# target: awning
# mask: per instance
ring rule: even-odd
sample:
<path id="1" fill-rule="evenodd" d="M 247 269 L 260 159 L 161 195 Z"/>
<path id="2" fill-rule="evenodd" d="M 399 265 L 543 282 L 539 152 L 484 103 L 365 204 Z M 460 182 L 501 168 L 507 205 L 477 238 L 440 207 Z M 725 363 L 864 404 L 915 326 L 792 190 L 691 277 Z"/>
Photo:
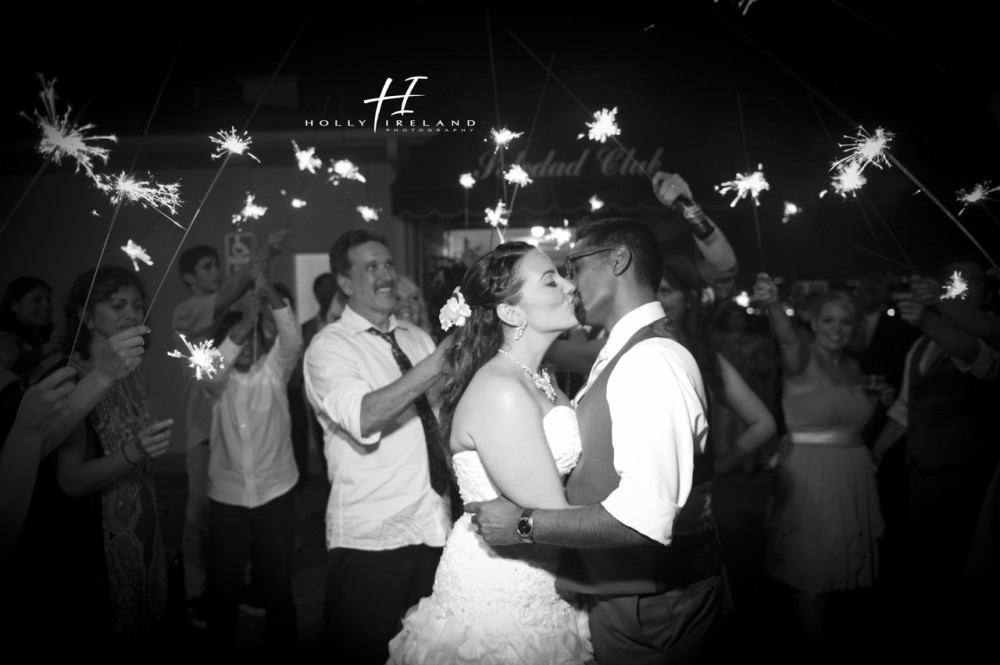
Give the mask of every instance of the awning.
<path id="1" fill-rule="evenodd" d="M 484 100 L 481 108 L 470 116 L 478 118 L 475 132 L 440 133 L 414 152 L 391 186 L 393 215 L 414 222 L 430 222 L 446 228 L 472 228 L 485 223 L 485 209 L 494 209 L 501 200 L 510 211 L 509 226 L 561 225 L 566 218 L 572 224 L 586 216 L 635 216 L 641 218 L 664 218 L 665 210 L 653 195 L 651 177 L 660 170 L 684 173 L 690 152 L 680 129 L 691 125 L 661 99 L 657 100 L 636 92 L 604 88 L 568 92 L 552 81 L 546 89 L 537 86 L 501 97 L 498 110 L 492 100 Z M 599 110 L 617 108 L 616 119 L 621 134 L 602 143 L 588 138 L 588 124 Z M 516 187 L 502 177 L 513 164 L 521 166 L 533 182 Z M 498 148 L 491 134 L 495 128 L 523 133 L 505 148 Z M 469 172 L 477 182 L 469 189 L 463 188 L 458 179 Z M 591 202 L 594 196 L 604 203 L 596 212 Z"/>

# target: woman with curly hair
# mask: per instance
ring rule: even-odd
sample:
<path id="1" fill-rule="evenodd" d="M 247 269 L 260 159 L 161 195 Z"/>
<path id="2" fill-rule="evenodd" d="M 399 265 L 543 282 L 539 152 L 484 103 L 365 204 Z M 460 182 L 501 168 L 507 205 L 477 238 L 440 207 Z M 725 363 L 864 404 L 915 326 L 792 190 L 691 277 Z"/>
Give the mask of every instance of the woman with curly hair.
<path id="1" fill-rule="evenodd" d="M 539 370 L 543 356 L 558 335 L 577 325 L 575 284 L 561 276 L 549 256 L 525 242 L 507 242 L 481 258 L 471 267 L 441 315 L 443 327 L 457 326 L 454 342 L 447 353 L 450 370 L 442 390 L 441 426 L 452 453 L 454 470 L 464 502 L 481 501 L 503 496 L 521 505 L 566 508 L 563 481 L 580 456 L 581 446 L 574 408 L 544 370 Z M 583 663 L 593 658 L 585 610 L 555 590 L 555 573 L 559 549 L 536 545 L 492 548 L 477 534 L 468 512 L 457 521 L 447 542 L 436 574 L 433 593 L 410 609 L 390 647 L 391 663 L 455 663 L 510 662 Z"/>

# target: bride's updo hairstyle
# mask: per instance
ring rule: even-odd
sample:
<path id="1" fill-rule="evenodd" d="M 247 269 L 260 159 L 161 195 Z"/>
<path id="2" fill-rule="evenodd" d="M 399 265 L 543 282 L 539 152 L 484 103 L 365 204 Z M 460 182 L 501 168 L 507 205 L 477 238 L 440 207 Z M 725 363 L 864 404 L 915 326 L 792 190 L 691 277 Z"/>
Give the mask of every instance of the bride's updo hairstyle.
<path id="1" fill-rule="evenodd" d="M 520 241 L 503 243 L 477 260 L 467 271 L 460 286 L 462 294 L 471 312 L 464 325 L 455 327 L 455 339 L 446 356 L 448 371 L 442 393 L 441 420 L 443 443 L 447 446 L 450 437 L 452 418 L 458 402 L 475 373 L 496 354 L 504 341 L 504 326 L 495 309 L 502 303 L 517 304 L 523 280 L 519 267 L 524 256 L 535 247 Z"/>

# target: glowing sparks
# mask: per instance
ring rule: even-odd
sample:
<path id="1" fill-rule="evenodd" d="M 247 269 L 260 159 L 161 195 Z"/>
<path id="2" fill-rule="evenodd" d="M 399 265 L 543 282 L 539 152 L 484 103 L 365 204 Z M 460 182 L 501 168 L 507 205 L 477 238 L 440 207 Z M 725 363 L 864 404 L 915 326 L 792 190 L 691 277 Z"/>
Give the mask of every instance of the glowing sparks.
<path id="1" fill-rule="evenodd" d="M 460 185 L 467 190 L 472 188 L 476 182 L 475 178 L 473 177 L 471 173 L 465 173 L 460 176 L 459 181 Z"/>
<path id="2" fill-rule="evenodd" d="M 292 144 L 294 149 L 296 158 L 300 171 L 307 171 L 314 175 L 322 165 L 322 160 L 315 156 L 315 148 L 311 147 L 306 150 L 300 149 L 296 142 L 292 139 Z"/>
<path id="3" fill-rule="evenodd" d="M 379 213 L 381 209 L 377 209 L 363 205 L 359 205 L 356 209 L 361 215 L 364 221 L 367 222 L 377 221 L 379 218 Z"/>
<path id="4" fill-rule="evenodd" d="M 734 296 L 733 300 L 735 304 L 744 309 L 749 307 L 751 303 L 751 298 L 747 291 L 743 291 Z"/>
<path id="5" fill-rule="evenodd" d="M 736 191 L 737 195 L 731 203 L 731 207 L 735 207 L 738 201 L 748 196 L 752 197 L 755 205 L 759 205 L 758 199 L 760 192 L 769 189 L 769 185 L 761 170 L 763 165 L 759 163 L 757 171 L 747 174 L 738 173 L 735 180 L 725 182 L 715 187 L 716 191 L 720 194 L 724 194 L 730 191 Z"/>
<path id="6" fill-rule="evenodd" d="M 485 221 L 496 229 L 502 235 L 499 226 L 507 227 L 509 216 L 509 211 L 502 200 L 497 203 L 496 208 L 485 208 L 486 216 Z"/>
<path id="7" fill-rule="evenodd" d="M 509 170 L 505 173 L 504 177 L 507 181 L 520 186 L 524 186 L 533 182 L 526 171 L 519 165 L 516 164 L 511 166 Z"/>
<path id="8" fill-rule="evenodd" d="M 969 206 L 979 203 L 984 203 L 989 200 L 993 200 L 991 195 L 1000 191 L 1000 186 L 992 187 L 990 181 L 977 184 L 971 191 L 960 190 L 956 193 L 958 202 L 963 203 L 963 207 L 958 214 L 962 214 Z"/>
<path id="9" fill-rule="evenodd" d="M 615 117 L 618 109 L 615 106 L 612 110 L 602 109 L 594 114 L 595 121 L 586 123 L 589 130 L 587 135 L 589 139 L 605 143 L 608 137 L 620 135 L 620 128 L 616 125 Z M 584 134 L 580 134 L 577 138 L 583 138 Z"/>
<path id="10" fill-rule="evenodd" d="M 837 174 L 833 177 L 831 186 L 833 191 L 846 199 L 848 195 L 856 197 L 856 191 L 862 187 L 867 181 L 861 172 L 861 166 L 856 162 L 851 162 L 840 169 Z"/>
<path id="11" fill-rule="evenodd" d="M 230 131 L 220 130 L 217 135 L 209 138 L 218 145 L 211 158 L 216 159 L 231 154 L 241 155 L 245 154 L 259 163 L 260 160 L 254 155 L 248 151 L 252 138 L 244 131 L 242 136 L 238 135 L 234 126 Z"/>
<path id="12" fill-rule="evenodd" d="M 298 198 L 294 198 L 290 201 L 293 208 L 301 208 L 305 206 L 307 202 L 305 200 Z"/>
<path id="13" fill-rule="evenodd" d="M 493 129 L 491 130 L 494 143 L 496 144 L 495 153 L 502 148 L 506 149 L 511 141 L 515 138 L 522 136 L 523 132 L 512 132 L 506 128 L 499 130 Z"/>
<path id="14" fill-rule="evenodd" d="M 139 269 L 138 261 L 143 261 L 147 266 L 152 266 L 153 262 L 145 249 L 135 243 L 129 238 L 126 245 L 120 247 L 133 263 L 134 269 L 137 273 Z"/>
<path id="15" fill-rule="evenodd" d="M 253 194 L 248 193 L 245 202 L 244 206 L 240 213 L 232 215 L 232 223 L 239 225 L 251 219 L 260 219 L 266 213 L 268 208 L 265 206 L 261 206 L 255 203 Z"/>
<path id="16" fill-rule="evenodd" d="M 349 160 L 345 159 L 332 161 L 327 171 L 330 175 L 328 181 L 335 185 L 339 185 L 342 180 L 353 180 L 364 183 L 366 182 L 365 177 L 359 172 L 358 167 Z"/>
<path id="17" fill-rule="evenodd" d="M 205 340 L 192 345 L 182 333 L 177 333 L 189 350 L 190 355 L 185 355 L 178 350 L 170 351 L 167 355 L 174 358 L 188 358 L 190 368 L 195 368 L 195 377 L 197 381 L 206 378 L 212 378 L 224 366 L 224 357 L 212 344 L 211 340 Z"/>
<path id="18" fill-rule="evenodd" d="M 790 201 L 784 201 L 784 211 L 782 219 L 782 223 L 788 223 L 791 217 L 800 214 L 804 209 L 795 203 Z"/>
<path id="19" fill-rule="evenodd" d="M 869 135 L 863 128 L 859 127 L 856 136 L 844 136 L 851 141 L 839 145 L 847 150 L 847 156 L 834 162 L 831 166 L 831 170 L 840 167 L 856 162 L 859 166 L 859 172 L 869 165 L 872 164 L 881 169 L 883 164 L 890 165 L 885 154 L 894 135 L 880 127 L 876 129 L 874 135 Z"/>
<path id="20" fill-rule="evenodd" d="M 605 205 L 604 201 L 595 195 L 592 195 L 588 201 L 590 205 L 591 212 L 594 212 L 600 209 Z"/>
<path id="21" fill-rule="evenodd" d="M 940 296 L 942 300 L 946 300 L 958 298 L 964 300 L 968 291 L 968 284 L 963 278 L 959 271 L 954 271 L 948 281 L 943 287 L 943 294 Z"/>
<path id="22" fill-rule="evenodd" d="M 568 228 L 569 224 L 568 220 L 564 219 L 563 227 L 548 227 L 548 233 L 543 236 L 543 240 L 551 241 L 555 243 L 555 249 L 559 251 L 563 246 L 572 243 L 572 231 Z"/>
<path id="23" fill-rule="evenodd" d="M 93 160 L 107 161 L 110 150 L 92 143 L 98 141 L 118 142 L 115 135 L 89 136 L 85 133 L 94 127 L 92 124 L 77 126 L 69 120 L 71 109 L 68 105 L 65 113 L 59 115 L 56 102 L 57 98 L 54 89 L 55 79 L 48 81 L 40 74 L 42 89 L 39 95 L 44 107 L 44 115 L 36 109 L 32 118 L 22 111 L 19 115 L 35 123 L 41 133 L 41 139 L 36 149 L 42 155 L 57 164 L 61 164 L 63 158 L 68 157 L 76 160 L 76 172 L 83 168 L 89 177 L 96 181 L 96 176 L 93 170 Z"/>
<path id="24" fill-rule="evenodd" d="M 166 209 L 172 214 L 176 214 L 177 209 L 181 204 L 179 197 L 179 184 L 175 183 L 167 184 L 157 184 L 150 181 L 140 181 L 123 172 L 116 176 L 106 176 L 98 174 L 95 180 L 96 186 L 102 191 L 109 194 L 111 202 L 117 205 L 120 201 L 138 202 L 150 207 Z"/>

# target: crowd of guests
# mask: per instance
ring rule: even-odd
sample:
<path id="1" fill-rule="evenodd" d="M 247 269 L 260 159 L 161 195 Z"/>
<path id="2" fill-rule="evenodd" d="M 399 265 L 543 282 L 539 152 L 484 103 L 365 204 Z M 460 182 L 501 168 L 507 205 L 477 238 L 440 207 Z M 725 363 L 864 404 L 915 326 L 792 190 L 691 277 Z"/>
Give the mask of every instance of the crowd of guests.
<path id="1" fill-rule="evenodd" d="M 773 655 L 818 658 L 862 635 L 907 640 L 907 630 L 922 634 L 922 647 L 946 647 L 996 616 L 977 610 L 997 592 L 1000 555 L 1000 422 L 990 413 L 1000 402 L 1000 325 L 996 270 L 972 255 L 946 258 L 935 275 L 868 274 L 797 301 L 766 273 L 755 276 L 750 306 L 734 304 L 738 261 L 723 233 L 693 209 L 694 195 L 678 175 L 656 174 L 653 191 L 666 206 L 679 206 L 691 226 L 692 252 L 666 254 L 656 298 L 694 359 L 704 381 L 714 479 L 703 482 L 729 576 L 728 626 L 747 641 L 778 633 Z M 315 441 L 325 471 L 327 568 L 324 611 L 331 653 L 362 662 L 383 662 L 405 611 L 430 592 L 441 549 L 461 506 L 444 456 L 433 450 L 433 408 L 450 342 L 413 279 L 397 274 L 386 239 L 365 229 L 345 233 L 330 250 L 331 269 L 312 284 L 319 313 L 300 326 L 289 291 L 271 278 L 270 261 L 284 250 L 287 232 L 272 233 L 245 267 L 224 278 L 216 250 L 202 245 L 182 252 L 177 268 L 191 295 L 173 309 L 172 329 L 193 344 L 210 340 L 225 359 L 206 383 L 188 379 L 185 418 L 188 493 L 182 542 L 184 600 L 190 619 L 221 654 L 235 649 L 238 610 L 249 596 L 266 611 L 267 644 L 285 655 L 296 648 L 298 617 L 292 585 L 301 490 L 309 474 L 309 441 Z M 7 627 L 27 644 L 52 644 L 51 626 L 59 625 L 58 649 L 162 646 L 168 593 L 166 560 L 153 473 L 155 459 L 167 452 L 174 422 L 153 412 L 143 357 L 149 345 L 144 284 L 127 268 L 98 266 L 66 284 L 64 317 L 51 314 L 61 291 L 30 275 L 8 283 L 0 307 L 0 500 L 5 600 L 18 611 Z M 582 385 L 606 340 L 607 331 L 582 324 L 553 342 L 543 361 L 568 396 Z M 968 286 L 961 298 L 944 297 L 943 284 L 957 272 Z"/>

